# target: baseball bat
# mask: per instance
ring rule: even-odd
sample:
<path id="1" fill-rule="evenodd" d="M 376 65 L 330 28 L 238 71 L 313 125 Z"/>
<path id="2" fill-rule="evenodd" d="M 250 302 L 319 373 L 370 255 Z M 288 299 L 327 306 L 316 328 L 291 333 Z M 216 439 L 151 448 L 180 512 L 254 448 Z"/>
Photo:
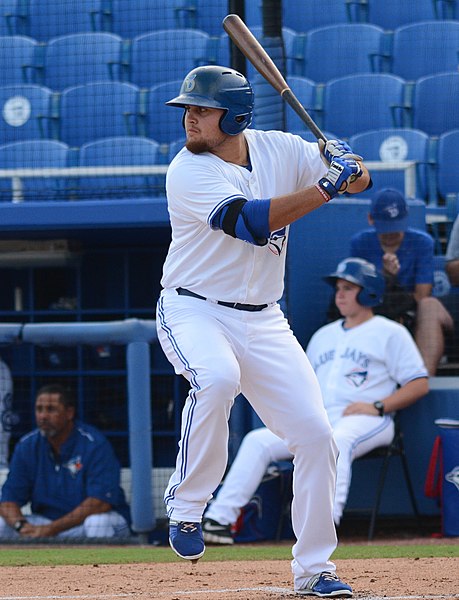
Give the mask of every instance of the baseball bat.
<path id="1" fill-rule="evenodd" d="M 317 139 L 321 139 L 326 142 L 327 138 L 317 125 L 289 87 L 286 81 L 277 67 L 265 50 L 239 16 L 235 14 L 229 14 L 223 20 L 223 27 L 231 39 L 239 49 L 257 70 L 291 107 L 310 130 Z"/>

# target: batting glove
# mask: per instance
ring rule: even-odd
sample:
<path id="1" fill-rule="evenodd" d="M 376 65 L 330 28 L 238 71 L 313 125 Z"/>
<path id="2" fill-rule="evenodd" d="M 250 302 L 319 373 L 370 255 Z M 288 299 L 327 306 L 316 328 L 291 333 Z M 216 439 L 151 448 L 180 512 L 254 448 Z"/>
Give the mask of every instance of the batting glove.
<path id="1" fill-rule="evenodd" d="M 324 197 L 328 195 L 327 201 L 339 194 L 343 193 L 347 190 L 349 183 L 350 183 L 362 175 L 362 170 L 359 164 L 353 159 L 337 158 L 331 162 L 328 173 L 320 180 L 316 186 Z"/>
<path id="2" fill-rule="evenodd" d="M 337 139 L 328 140 L 327 142 L 319 138 L 318 142 L 319 148 L 323 162 L 329 167 L 331 162 L 337 158 L 359 160 L 363 160 L 361 156 L 354 153 L 349 145 L 344 141 Z"/>

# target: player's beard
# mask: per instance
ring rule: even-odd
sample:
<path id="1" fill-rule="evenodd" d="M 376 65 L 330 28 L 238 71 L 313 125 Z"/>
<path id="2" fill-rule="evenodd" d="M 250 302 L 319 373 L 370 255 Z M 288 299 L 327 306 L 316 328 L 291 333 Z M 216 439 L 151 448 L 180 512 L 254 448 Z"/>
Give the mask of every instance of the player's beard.
<path id="1" fill-rule="evenodd" d="M 189 139 L 187 138 L 185 146 L 191 152 L 195 154 L 200 154 L 206 152 L 212 152 L 225 141 L 227 136 L 225 134 L 221 134 L 221 136 L 209 139 Z"/>

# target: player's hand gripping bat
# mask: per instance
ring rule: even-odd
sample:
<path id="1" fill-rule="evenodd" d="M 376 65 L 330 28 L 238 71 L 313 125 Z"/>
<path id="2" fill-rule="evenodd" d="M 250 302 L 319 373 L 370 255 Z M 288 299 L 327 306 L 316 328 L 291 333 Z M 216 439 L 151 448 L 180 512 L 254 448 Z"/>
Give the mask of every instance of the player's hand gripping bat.
<path id="1" fill-rule="evenodd" d="M 319 128 L 294 94 L 288 85 L 281 73 L 265 50 L 239 16 L 235 14 L 229 14 L 223 20 L 223 28 L 235 44 L 257 70 L 293 109 L 298 115 L 318 140 L 320 139 L 327 143 L 327 138 Z"/>

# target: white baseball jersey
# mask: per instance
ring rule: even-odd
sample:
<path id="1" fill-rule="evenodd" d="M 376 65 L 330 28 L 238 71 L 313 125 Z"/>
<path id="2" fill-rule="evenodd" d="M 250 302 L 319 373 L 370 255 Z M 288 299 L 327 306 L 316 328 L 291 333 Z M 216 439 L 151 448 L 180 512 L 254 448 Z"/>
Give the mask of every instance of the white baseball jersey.
<path id="1" fill-rule="evenodd" d="M 348 329 L 344 328 L 342 319 L 333 322 L 319 329 L 312 337 L 308 345 L 306 352 L 319 380 L 326 409 L 332 421 L 335 413 L 341 415 L 346 406 L 356 401 L 372 403 L 385 398 L 394 392 L 398 384 L 403 385 L 414 379 L 429 376 L 416 345 L 407 329 L 403 326 L 382 316 L 375 316 L 360 325 Z"/>
<path id="2" fill-rule="evenodd" d="M 317 144 L 307 142 L 298 136 L 275 131 L 245 130 L 244 135 L 248 143 L 252 170 L 224 161 L 210 153 L 195 155 L 184 148 L 174 159 L 169 168 L 166 181 L 169 214 L 173 231 L 173 239 L 165 262 L 162 283 L 163 288 L 184 287 L 209 299 L 252 304 L 263 304 L 277 301 L 282 297 L 288 227 L 271 234 L 268 244 L 261 247 L 239 240 L 235 240 L 220 230 L 211 230 L 210 223 L 217 211 L 232 198 L 265 199 L 289 193 L 314 184 L 326 173 L 326 168 L 320 157 Z"/>

